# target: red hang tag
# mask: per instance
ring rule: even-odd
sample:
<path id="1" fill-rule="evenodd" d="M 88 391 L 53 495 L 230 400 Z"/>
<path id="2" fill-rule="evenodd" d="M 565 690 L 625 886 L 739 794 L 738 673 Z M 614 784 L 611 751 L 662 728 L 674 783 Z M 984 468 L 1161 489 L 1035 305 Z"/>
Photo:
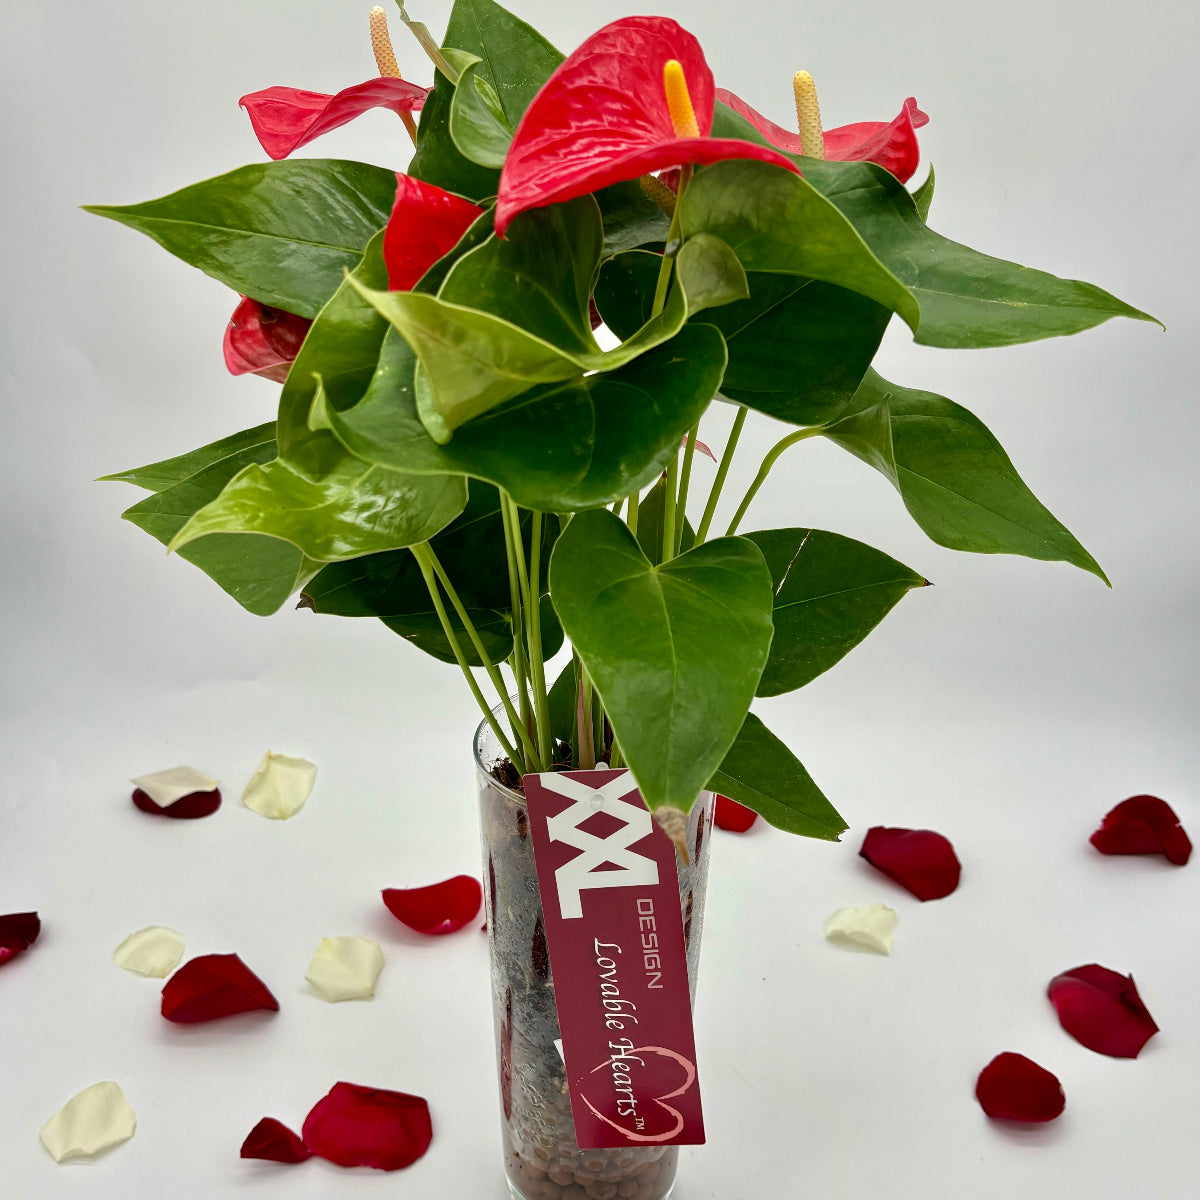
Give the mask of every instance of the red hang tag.
<path id="1" fill-rule="evenodd" d="M 653 820 L 629 771 L 608 769 L 527 775 L 523 777 L 577 1142 L 582 1149 L 645 1145 L 691 1145 L 705 1142 L 698 1082 L 685 947 L 674 845 Z"/>

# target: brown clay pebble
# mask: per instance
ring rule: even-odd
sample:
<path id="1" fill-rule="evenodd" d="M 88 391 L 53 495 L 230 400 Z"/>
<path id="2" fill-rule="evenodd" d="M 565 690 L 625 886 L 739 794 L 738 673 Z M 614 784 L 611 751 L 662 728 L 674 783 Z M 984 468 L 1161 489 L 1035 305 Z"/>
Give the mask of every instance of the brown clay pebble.
<path id="1" fill-rule="evenodd" d="M 587 1194 L 582 1188 L 576 1187 L 569 1187 L 564 1190 L 561 1195 L 561 1200 L 589 1200 Z"/>
<path id="2" fill-rule="evenodd" d="M 543 1179 L 540 1183 L 530 1188 L 530 1195 L 539 1198 L 539 1200 L 559 1200 L 563 1193 L 561 1189 L 547 1179 Z"/>
<path id="3" fill-rule="evenodd" d="M 617 1188 L 615 1184 L 605 1181 L 597 1181 L 589 1186 L 586 1190 L 588 1196 L 593 1200 L 612 1200 L 617 1194 Z"/>
<path id="4" fill-rule="evenodd" d="M 571 1172 L 560 1165 L 557 1165 L 548 1172 L 549 1178 L 556 1184 L 563 1186 L 569 1185 L 574 1182 L 574 1176 Z"/>
<path id="5" fill-rule="evenodd" d="M 532 1183 L 540 1182 L 545 1178 L 546 1173 L 542 1166 L 534 1163 L 528 1163 L 522 1165 L 522 1170 L 526 1179 Z"/>
<path id="6" fill-rule="evenodd" d="M 626 1198 L 634 1196 L 639 1190 L 639 1185 L 637 1181 L 633 1179 L 629 1179 L 618 1186 L 618 1196 Z"/>
<path id="7" fill-rule="evenodd" d="M 606 1164 L 604 1159 L 600 1158 L 588 1158 L 583 1165 L 589 1171 L 598 1174 L 603 1170 Z"/>

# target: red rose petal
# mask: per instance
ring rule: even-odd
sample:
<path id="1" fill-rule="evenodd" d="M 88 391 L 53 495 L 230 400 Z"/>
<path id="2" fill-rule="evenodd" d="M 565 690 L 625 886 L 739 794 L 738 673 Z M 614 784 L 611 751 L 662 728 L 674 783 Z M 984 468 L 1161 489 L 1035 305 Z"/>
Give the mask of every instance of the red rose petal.
<path id="1" fill-rule="evenodd" d="M 0 966 L 27 950 L 38 938 L 41 928 L 40 918 L 36 912 L 24 912 L 4 915 L 0 916 Z"/>
<path id="2" fill-rule="evenodd" d="M 224 358 L 228 370 L 233 374 L 251 373 L 283 383 L 312 323 L 310 319 L 242 297 L 226 328 L 223 345 Z"/>
<path id="3" fill-rule="evenodd" d="M 385 905 L 396 918 L 413 930 L 428 935 L 439 935 L 455 932 L 474 920 L 480 909 L 483 897 L 481 883 L 471 876 L 460 875 L 439 883 L 412 889 L 383 889 L 382 895 Z"/>
<path id="4" fill-rule="evenodd" d="M 985 1113 L 990 1117 L 1026 1122 L 1045 1122 L 1057 1118 L 1065 1108 L 1065 1096 L 1060 1082 L 1054 1075 L 1023 1055 L 1011 1052 L 998 1054 L 981 1072 L 977 1080 L 976 1096 Z"/>
<path id="5" fill-rule="evenodd" d="M 390 290 L 411 290 L 430 267 L 457 245 L 463 235 L 484 210 L 459 196 L 405 174 L 398 173 L 395 202 L 384 233 L 383 254 L 387 270 Z"/>
<path id="6" fill-rule="evenodd" d="M 1088 1049 L 1113 1057 L 1136 1058 L 1147 1041 L 1159 1030 L 1142 1001 L 1133 979 L 1096 964 L 1089 964 L 1065 972 L 1055 977 L 1048 986 L 1048 995 L 1055 1008 L 1063 1029 Z"/>
<path id="7" fill-rule="evenodd" d="M 132 794 L 132 800 L 137 808 L 150 814 L 178 819 L 197 819 L 206 817 L 217 811 L 221 804 L 221 794 L 219 789 L 191 793 L 165 806 L 157 804 L 144 790 L 138 788 Z"/>
<path id="8" fill-rule="evenodd" d="M 250 971 L 236 954 L 212 954 L 195 958 L 186 963 L 168 980 L 163 989 L 161 1011 L 165 1018 L 176 1023 L 188 1024 L 214 1020 L 249 1011 L 260 1010 L 278 1011 L 279 1003 L 262 981 Z"/>
<path id="9" fill-rule="evenodd" d="M 255 133 L 263 148 L 272 159 L 281 159 L 317 137 L 347 123 L 368 110 L 380 107 L 402 114 L 420 110 L 427 94 L 426 89 L 398 78 L 380 77 L 344 89 L 335 95 L 331 95 L 276 85 L 244 96 L 238 102 L 248 113 Z"/>
<path id="10" fill-rule="evenodd" d="M 389 1171 L 406 1167 L 424 1155 L 432 1141 L 432 1126 L 427 1102 L 424 1098 L 403 1093 L 339 1082 L 310 1112 L 303 1125 L 303 1139 L 311 1152 L 340 1166 L 366 1166 Z"/>
<path id="11" fill-rule="evenodd" d="M 714 814 L 714 824 L 721 829 L 739 833 L 743 833 L 750 829 L 758 818 L 754 811 L 723 795 L 717 795 Z"/>
<path id="12" fill-rule="evenodd" d="M 274 1118 L 267 1117 L 260 1120 L 244 1141 L 240 1151 L 240 1157 L 246 1159 L 258 1159 L 291 1164 L 305 1161 L 313 1155 L 299 1135 Z"/>
<path id="13" fill-rule="evenodd" d="M 1181 866 L 1187 863 L 1191 855 L 1192 845 L 1176 814 L 1165 801 L 1151 795 L 1138 795 L 1122 801 L 1105 816 L 1100 827 L 1091 835 L 1090 842 L 1100 852 L 1107 855 L 1129 855 L 1162 854 L 1170 863 Z"/>
<path id="14" fill-rule="evenodd" d="M 867 833 L 859 853 L 866 860 L 922 901 L 942 898 L 954 892 L 960 881 L 961 865 L 949 840 L 934 831 L 879 827 L 872 827 Z"/>

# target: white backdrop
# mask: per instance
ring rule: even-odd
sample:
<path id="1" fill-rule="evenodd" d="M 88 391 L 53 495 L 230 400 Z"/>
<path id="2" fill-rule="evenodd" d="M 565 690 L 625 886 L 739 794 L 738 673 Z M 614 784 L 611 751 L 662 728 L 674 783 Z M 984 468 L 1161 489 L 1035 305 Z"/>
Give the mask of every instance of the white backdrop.
<path id="1" fill-rule="evenodd" d="M 851 658 L 799 694 L 759 704 L 853 826 L 837 847 L 762 830 L 716 842 L 697 1022 L 709 1146 L 685 1151 L 677 1200 L 809 1195 L 829 1200 L 1009 1200 L 1015 1194 L 1094 1200 L 1194 1197 L 1195 1080 L 1200 1070 L 1197 868 L 1098 857 L 1085 840 L 1106 808 L 1136 791 L 1163 795 L 1199 834 L 1197 723 L 1195 297 L 1194 5 L 1156 0 L 1116 16 L 1075 0 L 1002 5 L 666 1 L 660 7 L 701 37 L 720 82 L 782 118 L 795 68 L 815 73 L 827 124 L 891 117 L 910 93 L 932 117 L 921 143 L 940 174 L 932 224 L 986 251 L 1101 284 L 1169 325 L 1114 323 L 1072 339 L 970 355 L 919 349 L 893 330 L 880 366 L 896 382 L 940 391 L 975 411 L 997 435 L 1032 488 L 1102 562 L 1114 590 L 1065 565 L 953 554 L 926 541 L 882 477 L 823 442 L 794 448 L 757 499 L 746 528 L 812 524 L 868 540 L 930 577 Z M 271 417 L 276 387 L 224 373 L 219 343 L 235 297 L 131 232 L 78 212 L 78 203 L 133 203 L 262 157 L 236 98 L 276 82 L 331 92 L 371 74 L 364 0 L 211 0 L 204 5 L 66 3 L 7 7 L 3 18 L 4 212 L 3 664 L 3 790 L 0 794 L 0 912 L 38 908 L 47 924 L 40 944 L 0 973 L 0 1193 L 17 1197 L 410 1196 L 502 1196 L 484 938 L 473 930 L 434 943 L 407 936 L 379 905 L 378 891 L 478 870 L 469 741 L 476 717 L 458 677 L 375 625 L 291 611 L 261 621 L 117 515 L 141 493 L 93 477 L 182 451 Z M 266 1113 L 292 1124 L 339 1078 L 427 1095 L 437 1131 L 430 1154 L 402 1176 L 239 1163 L 240 1139 Z M 108 956 L 124 935 L 151 922 L 178 926 L 193 953 L 237 951 L 280 996 L 279 1016 L 179 1030 L 157 1016 L 158 988 L 115 969 Z M 1135 976 L 1162 1031 L 1136 1063 L 1099 1058 L 1061 1033 L 1043 992 L 1054 973 L 1093 960 Z M 92 1165 L 57 1168 L 36 1141 L 39 1124 L 81 1087 L 107 1077 L 121 1082 L 141 1121 L 135 1141 Z M 937 828 L 954 839 L 965 867 L 959 894 L 921 906 L 855 857 L 865 827 L 877 823 Z M 971 1097 L 978 1068 L 1006 1048 L 1027 1053 L 1063 1079 L 1068 1112 L 1047 1129 L 1011 1130 L 989 1124 Z M 389 961 L 373 1003 L 326 1006 L 302 981 L 318 939 L 345 932 L 381 940 Z M 129 805 L 127 777 L 188 761 L 226 780 L 227 807 L 197 824 L 152 821 Z M 312 758 L 321 771 L 310 805 L 288 824 L 268 823 L 238 805 L 239 790 L 267 747 Z M 893 959 L 828 947 L 820 929 L 833 908 L 880 900 L 901 913 Z M 624 9 L 611 0 L 522 0 L 518 10 L 565 50 Z M 403 133 L 392 115 L 376 113 L 310 147 L 312 154 L 403 165 Z M 413 12 L 440 31 L 450 0 L 415 0 Z M 752 453 L 740 452 L 727 510 L 753 475 Z M 424 61 L 396 36 L 406 74 L 428 82 Z M 742 444 L 763 452 L 779 433 L 761 420 Z M 715 413 L 701 435 L 719 446 L 727 418 Z"/>

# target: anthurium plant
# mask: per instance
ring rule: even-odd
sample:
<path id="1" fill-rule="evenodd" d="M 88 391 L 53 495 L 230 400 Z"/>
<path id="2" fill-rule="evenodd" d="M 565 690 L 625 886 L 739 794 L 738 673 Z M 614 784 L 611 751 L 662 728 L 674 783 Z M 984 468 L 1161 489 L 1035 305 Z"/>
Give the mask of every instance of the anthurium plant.
<path id="1" fill-rule="evenodd" d="M 986 349 L 1079 332 L 1117 316 L 1151 319 L 1098 287 L 1000 260 L 942 237 L 928 223 L 934 175 L 910 191 L 925 114 L 908 98 L 893 119 L 823 129 L 812 77 L 800 71 L 793 82 L 798 129 L 784 128 L 717 86 L 697 40 L 672 19 L 634 16 L 608 24 L 567 57 L 493 0 L 456 0 L 442 44 L 398 8 L 432 65 L 430 90 L 401 78 L 382 8 L 370 13 L 378 76 L 332 96 L 276 86 L 241 99 L 270 162 L 255 163 L 142 204 L 89 209 L 142 232 L 240 295 L 224 341 L 227 366 L 282 382 L 277 419 L 168 460 L 111 476 L 151 492 L 123 515 L 201 569 L 253 614 L 271 614 L 295 595 L 314 612 L 376 619 L 418 649 L 458 667 L 506 755 L 501 777 L 607 762 L 632 769 L 646 802 L 669 831 L 704 788 L 724 793 L 793 833 L 835 839 L 846 826 L 791 751 L 749 710 L 753 700 L 802 688 L 858 644 L 923 576 L 864 543 L 806 526 L 742 531 L 758 488 L 790 445 L 821 436 L 885 475 L 924 532 L 947 548 L 1065 561 L 1105 579 L 1095 560 L 1033 495 L 984 423 L 950 398 L 884 380 L 871 365 L 888 323 L 897 318 L 923 346 Z M 379 149 L 384 166 L 288 155 L 374 106 L 395 111 L 415 146 L 402 172 L 404 131 Z M 783 427 L 727 527 L 718 535 L 713 516 L 749 417 Z M 694 486 L 699 424 L 712 403 L 733 406 L 735 419 L 706 495 Z M 569 642 L 571 659 L 552 682 L 545 666 Z"/>

